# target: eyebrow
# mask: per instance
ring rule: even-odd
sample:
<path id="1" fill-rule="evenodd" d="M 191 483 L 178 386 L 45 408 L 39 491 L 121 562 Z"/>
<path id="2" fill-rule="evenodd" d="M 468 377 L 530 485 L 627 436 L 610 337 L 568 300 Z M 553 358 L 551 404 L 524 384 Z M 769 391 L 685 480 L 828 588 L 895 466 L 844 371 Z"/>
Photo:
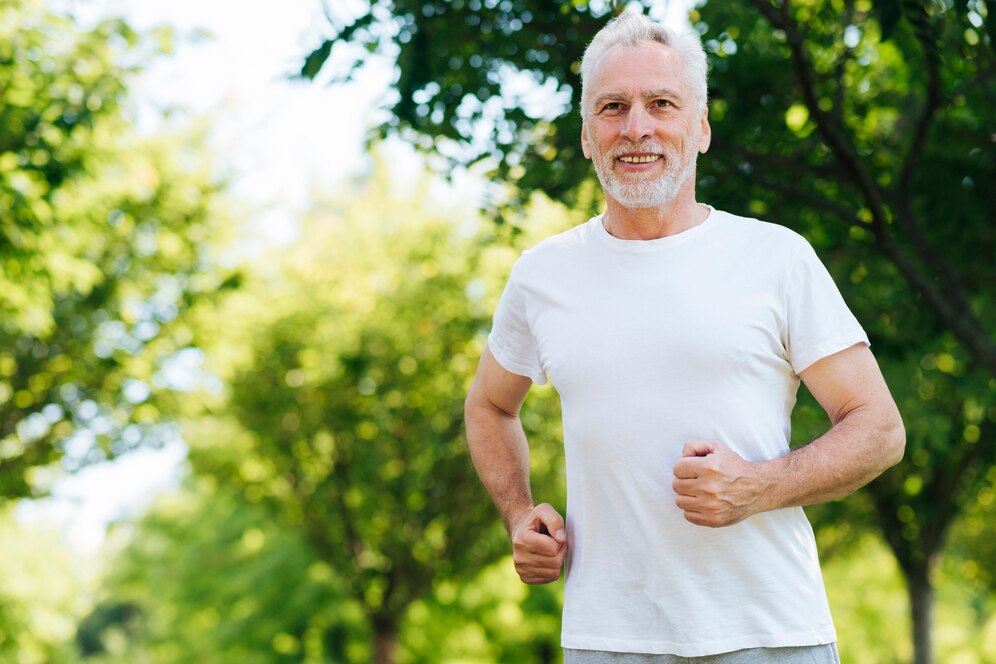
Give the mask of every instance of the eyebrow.
<path id="1" fill-rule="evenodd" d="M 661 97 L 670 98 L 676 98 L 680 99 L 681 95 L 677 90 L 665 87 L 653 90 L 643 91 L 640 96 L 643 99 L 649 99 Z M 619 92 L 612 92 L 599 95 L 594 102 L 599 103 L 621 101 L 630 101 L 630 95 Z"/>

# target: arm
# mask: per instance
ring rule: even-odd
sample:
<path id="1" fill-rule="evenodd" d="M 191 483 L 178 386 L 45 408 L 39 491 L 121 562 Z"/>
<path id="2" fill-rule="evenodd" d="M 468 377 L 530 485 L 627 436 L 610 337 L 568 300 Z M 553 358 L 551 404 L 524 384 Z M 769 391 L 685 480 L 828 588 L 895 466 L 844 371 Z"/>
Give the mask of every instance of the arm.
<path id="1" fill-rule="evenodd" d="M 486 347 L 465 404 L 466 433 L 472 460 L 479 476 L 499 511 L 512 540 L 514 562 L 521 579 L 527 583 L 547 583 L 557 579 L 567 550 L 564 520 L 549 504 L 533 505 L 529 481 L 529 453 L 526 438 L 518 416 L 519 410 L 532 383 L 531 379 L 506 371 Z"/>
<path id="2" fill-rule="evenodd" d="M 815 362 L 801 374 L 802 380 L 831 418 L 832 428 L 816 440 L 779 458 L 761 462 L 748 462 L 718 441 L 692 440 L 686 442 L 682 459 L 675 464 L 673 488 L 677 494 L 676 503 L 690 522 L 713 527 L 731 525 L 759 512 L 826 501 L 845 496 L 869 482 L 902 458 L 905 442 L 905 431 L 898 411 L 872 354 L 865 345 L 856 345 Z"/>

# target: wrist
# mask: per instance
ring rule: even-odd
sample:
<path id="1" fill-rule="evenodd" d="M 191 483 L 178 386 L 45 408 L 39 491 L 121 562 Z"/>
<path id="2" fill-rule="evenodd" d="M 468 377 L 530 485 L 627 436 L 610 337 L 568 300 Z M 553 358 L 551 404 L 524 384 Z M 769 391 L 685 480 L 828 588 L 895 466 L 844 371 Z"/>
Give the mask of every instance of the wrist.
<path id="1" fill-rule="evenodd" d="M 510 510 L 505 511 L 503 520 L 507 532 L 510 536 L 514 533 L 520 522 L 527 518 L 535 507 L 532 503 L 527 503 L 516 507 Z"/>
<path id="2" fill-rule="evenodd" d="M 779 479 L 784 477 L 785 467 L 784 457 L 752 463 L 757 486 L 757 500 L 755 501 L 756 513 L 769 511 L 782 507 L 781 498 L 779 491 L 781 484 Z"/>

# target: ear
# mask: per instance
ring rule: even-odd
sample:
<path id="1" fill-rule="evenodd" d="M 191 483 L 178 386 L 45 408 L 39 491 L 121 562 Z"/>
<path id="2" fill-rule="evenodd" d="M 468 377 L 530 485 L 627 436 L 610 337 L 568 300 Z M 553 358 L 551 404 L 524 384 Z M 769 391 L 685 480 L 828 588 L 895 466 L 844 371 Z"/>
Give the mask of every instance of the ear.
<path id="1" fill-rule="evenodd" d="M 582 120 L 581 139 L 581 143 L 583 154 L 586 159 L 591 159 L 591 151 L 589 145 L 589 141 L 586 121 Z"/>
<path id="2" fill-rule="evenodd" d="M 699 153 L 703 154 L 707 152 L 711 144 L 711 127 L 708 120 L 708 107 L 702 112 L 699 145 Z"/>

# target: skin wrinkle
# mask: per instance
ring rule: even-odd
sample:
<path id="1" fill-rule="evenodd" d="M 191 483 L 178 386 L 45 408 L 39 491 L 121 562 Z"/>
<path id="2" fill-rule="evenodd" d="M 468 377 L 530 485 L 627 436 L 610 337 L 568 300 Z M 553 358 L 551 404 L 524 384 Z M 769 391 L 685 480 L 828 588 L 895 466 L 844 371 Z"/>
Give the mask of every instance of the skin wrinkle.
<path id="1" fill-rule="evenodd" d="M 660 89 L 649 91 L 643 91 L 639 96 L 642 100 L 647 101 L 659 98 L 670 99 L 680 98 L 678 91 L 670 88 L 660 88 Z M 600 95 L 595 101 L 594 106 L 599 107 L 606 102 L 610 101 L 619 102 L 629 102 L 631 98 L 628 94 L 620 92 L 611 92 Z"/>
<path id="2" fill-rule="evenodd" d="M 592 160 L 599 180 L 608 199 L 609 209 L 606 216 L 613 218 L 612 208 L 615 203 L 626 208 L 651 210 L 672 207 L 683 192 L 686 199 L 693 193 L 697 154 L 706 150 L 711 133 L 704 113 L 695 113 L 694 95 L 686 75 L 688 67 L 676 52 L 655 42 L 646 42 L 635 45 L 611 47 L 602 55 L 592 73 L 590 85 L 597 101 L 584 118 L 582 128 L 582 145 L 585 156 Z M 618 167 L 617 160 L 621 155 L 662 154 L 662 161 L 646 171 L 630 172 Z M 660 81 L 659 72 L 666 72 L 664 82 Z"/>

